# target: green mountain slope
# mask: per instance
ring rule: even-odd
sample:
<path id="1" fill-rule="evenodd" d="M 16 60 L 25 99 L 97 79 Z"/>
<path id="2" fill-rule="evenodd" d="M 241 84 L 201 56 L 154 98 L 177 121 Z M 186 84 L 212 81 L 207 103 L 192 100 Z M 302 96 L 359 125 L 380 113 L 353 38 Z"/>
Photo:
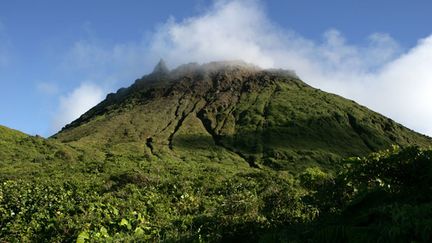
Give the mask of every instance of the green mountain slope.
<path id="1" fill-rule="evenodd" d="M 113 153 L 122 153 L 126 150 L 145 156 L 161 156 L 194 157 L 198 156 L 211 157 L 216 154 L 222 159 L 230 158 L 234 160 L 246 162 L 255 167 L 266 166 L 276 169 L 283 169 L 308 166 L 313 163 L 329 166 L 342 157 L 367 155 L 368 153 L 388 148 L 393 144 L 403 146 L 415 144 L 425 146 L 431 145 L 431 139 L 410 130 L 381 115 L 342 97 L 324 92 L 309 86 L 303 82 L 292 72 L 281 70 L 264 70 L 242 63 L 219 62 L 202 65 L 191 64 L 182 66 L 170 72 L 161 63 L 156 67 L 154 72 L 138 80 L 130 87 L 109 95 L 104 101 L 54 136 L 58 140 L 79 146 L 91 146 L 104 149 Z"/>
<path id="2" fill-rule="evenodd" d="M 39 162 L 46 159 L 49 160 L 59 160 L 63 161 L 66 159 L 72 159 L 74 152 L 68 146 L 53 140 L 48 140 L 38 136 L 30 136 L 21 132 L 2 126 L 0 126 L 0 162 L 4 164 L 6 163 L 11 164 L 19 162 Z"/>
<path id="3" fill-rule="evenodd" d="M 3 161 L 3 162 L 12 160 L 12 159 L 22 155 L 21 159 L 26 157 L 30 157 L 29 153 L 31 153 L 30 149 L 25 147 L 26 142 L 24 141 L 29 139 L 30 137 L 18 131 L 10 129 L 4 126 L 0 126 L 0 157 Z M 28 153 L 27 154 L 22 153 Z"/>
<path id="4" fill-rule="evenodd" d="M 59 169 L 57 165 L 66 166 L 70 163 L 85 160 L 84 158 L 91 158 L 90 152 L 79 151 L 66 144 L 64 144 L 58 141 L 45 139 L 39 136 L 30 136 L 21 132 L 1 126 L 0 127 L 0 181 L 6 179 L 38 176 L 42 171 L 55 170 Z"/>
<path id="5" fill-rule="evenodd" d="M 221 62 L 202 65 L 188 64 L 171 71 L 161 62 L 152 73 L 138 80 L 130 87 L 108 95 L 106 99 L 49 139 L 29 136 L 0 126 L 0 242 L 257 242 L 314 242 L 320 239 L 361 242 L 383 240 L 388 241 L 430 239 L 430 196 L 418 197 L 410 192 L 419 189 L 425 195 L 430 195 L 430 176 L 431 151 L 409 147 L 403 150 L 388 151 L 361 159 L 356 157 L 396 145 L 430 147 L 431 139 L 408 129 L 352 101 L 313 88 L 301 81 L 293 72 L 281 70 L 264 70 L 239 62 Z M 415 223 L 421 214 L 425 216 L 421 222 Z M 382 229 L 387 236 L 379 238 Z M 341 159 L 351 156 L 356 158 L 347 160 Z"/>

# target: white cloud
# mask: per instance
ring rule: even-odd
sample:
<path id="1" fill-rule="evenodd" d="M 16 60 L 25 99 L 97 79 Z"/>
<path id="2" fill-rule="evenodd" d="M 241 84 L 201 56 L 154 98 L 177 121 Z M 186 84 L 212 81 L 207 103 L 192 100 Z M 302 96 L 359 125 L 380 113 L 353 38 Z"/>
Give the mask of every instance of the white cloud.
<path id="1" fill-rule="evenodd" d="M 75 44 L 69 56 L 69 65 L 88 74 L 85 78 L 95 80 L 103 80 L 100 84 L 106 89 L 107 82 L 111 85 L 120 83 L 127 85 L 135 78 L 150 70 L 160 57 L 164 57 L 171 66 L 192 62 L 206 62 L 220 60 L 242 59 L 265 68 L 274 67 L 295 70 L 303 80 L 315 87 L 353 99 L 418 131 L 432 135 L 432 112 L 429 111 L 432 106 L 432 70 L 432 36 L 421 41 L 410 50 L 404 52 L 392 37 L 384 33 L 373 33 L 365 38 L 365 44 L 360 45 L 350 44 L 338 30 L 331 29 L 324 33 L 322 40 L 310 40 L 291 30 L 285 29 L 271 22 L 258 1 L 236 0 L 220 0 L 199 15 L 178 21 L 172 18 L 158 27 L 149 40 L 104 46 L 94 41 L 80 41 Z"/>
<path id="2" fill-rule="evenodd" d="M 65 125 L 80 117 L 84 113 L 98 103 L 104 98 L 104 94 L 103 90 L 99 87 L 93 84 L 88 83 L 84 83 L 70 93 L 64 96 L 60 97 L 60 102 L 58 114 L 54 117 L 53 126 L 54 131 L 58 131 L 60 129 Z"/>
<path id="3" fill-rule="evenodd" d="M 410 50 L 410 51 L 389 63 L 385 66 L 373 77 L 376 81 L 374 88 L 377 92 L 374 96 L 375 102 L 370 105 L 388 114 L 398 120 L 403 121 L 410 126 L 426 133 L 432 135 L 432 36 L 420 40 L 416 47 Z"/>
<path id="4" fill-rule="evenodd" d="M 155 35 L 151 45 L 151 51 L 162 56 L 174 64 L 181 64 L 191 61 L 205 62 L 223 59 L 243 59 L 250 62 L 252 61 L 264 67 L 270 67 L 274 65 L 274 59 L 267 55 L 263 55 L 263 52 L 277 50 L 278 46 L 282 45 L 282 40 L 276 30 L 268 21 L 263 13 L 259 9 L 258 3 L 254 1 L 249 3 L 237 1 L 225 2 L 220 1 L 215 4 L 214 8 L 200 16 L 186 19 L 180 22 L 170 19 Z"/>
<path id="5" fill-rule="evenodd" d="M 110 45 L 106 45 L 101 42 L 93 38 L 92 40 L 82 40 L 75 42 L 68 54 L 66 60 L 63 64 L 64 69 L 70 71 L 76 75 L 81 75 L 82 79 L 98 80 L 100 85 L 107 89 L 111 89 L 119 84 L 127 84 L 132 80 L 144 74 L 146 68 L 150 67 L 154 63 L 149 63 L 149 53 L 144 42 L 133 42 Z"/>
<path id="6" fill-rule="evenodd" d="M 64 73 L 69 73 L 76 80 L 96 80 L 91 83 L 83 82 L 71 92 L 60 97 L 59 100 L 59 108 L 54 117 L 52 123 L 52 132 L 58 132 L 62 127 L 76 119 L 102 100 L 107 92 L 112 92 L 119 88 L 120 85 L 130 85 L 133 80 L 141 76 L 146 72 L 151 69 L 148 59 L 148 50 L 142 42 L 132 42 L 123 44 L 105 45 L 94 38 L 90 40 L 82 40 L 75 42 L 68 52 L 64 61 L 61 66 Z M 40 83 L 37 87 L 39 91 L 47 94 L 51 94 L 60 92 L 59 87 L 49 83 Z M 152 60 L 152 66 L 155 61 Z"/>
<path id="7" fill-rule="evenodd" d="M 432 113 L 430 109 L 432 105 L 432 67 L 432 36 L 419 42 L 417 46 L 403 54 L 397 42 L 386 33 L 372 33 L 366 40 L 366 45 L 350 45 L 339 31 L 332 29 L 324 33 L 322 42 L 309 40 L 292 31 L 284 29 L 271 22 L 262 9 L 259 2 L 236 0 L 232 1 L 219 1 L 209 10 L 201 15 L 180 21 L 170 20 L 155 34 L 151 47 L 151 51 L 167 58 L 171 63 L 178 64 L 189 62 L 203 62 L 230 59 L 240 59 L 265 67 L 277 67 L 295 70 L 305 81 L 319 88 L 351 98 L 408 126 L 421 132 L 432 135 Z"/>

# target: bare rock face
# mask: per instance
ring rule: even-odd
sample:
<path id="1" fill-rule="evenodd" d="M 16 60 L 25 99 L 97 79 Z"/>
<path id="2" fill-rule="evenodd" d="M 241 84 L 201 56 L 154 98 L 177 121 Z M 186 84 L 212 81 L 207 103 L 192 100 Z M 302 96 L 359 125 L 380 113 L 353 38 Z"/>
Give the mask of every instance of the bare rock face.
<path id="1" fill-rule="evenodd" d="M 130 87 L 109 95 L 105 100 L 66 127 L 54 137 L 64 142 L 112 149 L 120 147 L 127 148 L 144 147 L 136 153 L 161 156 L 166 153 L 172 156 L 209 156 L 213 153 L 226 154 L 226 158 L 245 162 L 254 167 L 268 166 L 274 168 L 283 168 L 310 163 L 319 163 L 326 166 L 332 166 L 332 162 L 341 157 L 365 155 L 373 151 L 388 148 L 393 144 L 404 145 L 416 144 L 425 145 L 431 144 L 431 140 L 404 127 L 352 101 L 316 89 L 301 81 L 293 71 L 274 69 L 266 70 L 253 65 L 238 61 L 224 62 L 214 62 L 201 65 L 194 63 L 183 65 L 169 71 L 162 59 L 152 73 L 137 80 Z"/>

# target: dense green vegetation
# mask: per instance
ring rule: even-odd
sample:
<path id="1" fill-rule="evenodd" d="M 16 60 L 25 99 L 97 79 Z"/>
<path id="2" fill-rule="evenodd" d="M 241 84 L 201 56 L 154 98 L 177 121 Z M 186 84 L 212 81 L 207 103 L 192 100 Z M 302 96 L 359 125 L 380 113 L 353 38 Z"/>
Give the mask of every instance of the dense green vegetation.
<path id="1" fill-rule="evenodd" d="M 0 238 L 4 241 L 47 241 L 104 240 L 205 241 L 232 240 L 291 241 L 302 242 L 311 240 L 360 242 L 369 241 L 408 241 L 429 242 L 432 238 L 432 187 L 432 151 L 412 147 L 402 150 L 397 149 L 374 154 L 365 158 L 355 158 L 344 161 L 342 170 L 336 174 L 327 173 L 316 167 L 311 167 L 294 177 L 287 173 L 238 167 L 234 164 L 165 160 L 138 158 L 112 157 L 108 160 L 99 162 L 83 162 L 64 165 L 56 162 L 48 167 L 30 167 L 31 173 L 22 173 L 23 168 L 13 172 L 9 166 L 2 166 L 0 183 Z"/>
<path id="2" fill-rule="evenodd" d="M 352 158 L 345 161 L 343 170 L 333 177 L 329 177 L 315 173 L 315 177 L 307 175 L 303 184 L 312 193 L 308 195 L 308 199 L 304 198 L 321 212 L 320 216 L 315 222 L 309 223 L 298 239 L 302 241 L 337 242 L 432 242 L 432 150 L 424 150 L 414 147 L 402 149 L 396 147 L 391 150 L 374 153 L 365 158 Z M 289 227 L 273 235 L 274 239 L 285 239 L 291 235 Z"/>
<path id="3" fill-rule="evenodd" d="M 353 102 L 308 86 L 290 72 L 278 70 L 262 70 L 242 64 L 215 63 L 202 66 L 190 64 L 169 72 L 161 63 L 153 73 L 138 80 L 129 88 L 120 90 L 49 139 L 28 135 L 0 126 L 0 242 L 166 241 L 205 242 L 223 241 L 300 242 L 431 241 L 432 221 L 432 151 L 416 147 L 431 148 L 431 140 Z"/>
<path id="4" fill-rule="evenodd" d="M 129 88 L 120 90 L 115 94 L 111 94 L 102 102 L 54 136 L 58 140 L 83 149 L 93 148 L 99 151 L 108 151 L 115 154 L 121 154 L 127 151 L 146 156 L 158 156 L 193 157 L 199 149 L 204 157 L 210 157 L 208 151 L 214 151 L 220 156 L 229 157 L 239 163 L 248 163 L 253 166 L 296 172 L 313 164 L 332 170 L 339 159 L 352 156 L 364 156 L 370 153 L 389 148 L 394 144 L 402 146 L 416 145 L 427 146 L 431 144 L 431 139 L 412 131 L 383 116 L 344 98 L 318 90 L 307 85 L 290 72 L 277 70 L 261 70 L 242 64 L 214 63 L 200 66 L 192 64 L 180 67 L 170 72 L 162 71 L 145 76 Z"/>

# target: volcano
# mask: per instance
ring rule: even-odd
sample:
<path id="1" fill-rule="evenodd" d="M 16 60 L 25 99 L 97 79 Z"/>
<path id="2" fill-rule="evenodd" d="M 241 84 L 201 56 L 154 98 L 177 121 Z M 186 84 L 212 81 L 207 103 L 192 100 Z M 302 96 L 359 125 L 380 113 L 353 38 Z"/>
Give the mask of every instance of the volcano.
<path id="1" fill-rule="evenodd" d="M 162 60 L 151 73 L 137 80 L 128 88 L 119 89 L 115 94 L 109 94 L 106 99 L 52 137 L 62 142 L 120 153 L 125 149 L 134 149 L 135 153 L 147 156 L 162 156 L 167 155 L 186 158 L 190 156 L 212 157 L 215 153 L 222 157 L 248 164 L 253 167 L 267 166 L 276 169 L 286 169 L 290 167 L 304 167 L 316 162 L 324 166 L 332 166 L 333 162 L 344 157 L 361 156 L 397 145 L 403 146 L 416 145 L 425 146 L 431 144 L 431 140 L 427 137 L 410 130 L 395 122 L 352 101 L 333 94 L 327 93 L 306 84 L 292 71 L 273 69 L 266 70 L 244 62 L 215 62 L 201 65 L 195 64 L 182 65 L 170 72 Z"/>
<path id="2" fill-rule="evenodd" d="M 152 72 L 135 81 L 130 87 L 120 89 L 48 139 L 29 135 L 0 126 L 0 242 L 301 242 L 392 242 L 431 242 L 432 172 L 432 139 L 409 129 L 353 101 L 314 88 L 302 81 L 293 71 L 277 69 L 263 69 L 253 65 L 237 61 L 182 65 L 170 71 L 162 60 Z"/>

